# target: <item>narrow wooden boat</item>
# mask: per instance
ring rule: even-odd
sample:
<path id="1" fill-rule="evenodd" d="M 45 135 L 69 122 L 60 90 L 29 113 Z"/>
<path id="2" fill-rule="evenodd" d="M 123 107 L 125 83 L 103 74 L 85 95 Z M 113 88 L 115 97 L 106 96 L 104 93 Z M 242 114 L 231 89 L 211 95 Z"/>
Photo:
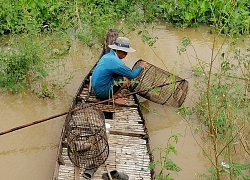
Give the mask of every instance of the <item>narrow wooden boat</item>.
<path id="1" fill-rule="evenodd" d="M 126 174 L 130 180 L 140 180 L 138 179 L 148 180 L 152 179 L 153 171 L 149 169 L 149 164 L 153 157 L 148 153 L 150 149 L 149 143 L 149 139 L 145 125 L 143 115 L 140 108 L 138 100 L 135 94 L 126 97 L 126 105 L 116 105 L 111 102 L 106 102 L 98 100 L 95 96 L 91 86 L 90 80 L 93 68 L 83 80 L 73 100 L 70 111 L 74 110 L 78 107 L 82 107 L 85 105 L 97 106 L 105 114 L 105 125 L 107 131 L 107 125 L 111 125 L 107 136 L 108 142 L 108 149 L 104 149 L 104 151 L 109 151 L 107 157 L 103 163 L 96 168 L 91 179 L 98 180 L 103 179 L 103 174 L 107 174 L 109 178 L 111 174 L 106 172 L 115 171 Z M 69 157 L 69 150 L 67 140 L 67 123 L 72 119 L 72 115 L 70 112 L 66 118 L 64 127 L 62 130 L 60 141 L 58 149 L 56 165 L 53 177 L 53 180 L 63 180 L 84 179 L 88 179 L 83 176 L 84 168 L 80 166 L 76 166 L 75 163 L 72 163 L 72 158 Z M 113 43 L 118 36 L 117 30 L 110 29 L 107 34 L 106 40 L 104 44 L 101 56 L 109 52 L 108 45 Z"/>

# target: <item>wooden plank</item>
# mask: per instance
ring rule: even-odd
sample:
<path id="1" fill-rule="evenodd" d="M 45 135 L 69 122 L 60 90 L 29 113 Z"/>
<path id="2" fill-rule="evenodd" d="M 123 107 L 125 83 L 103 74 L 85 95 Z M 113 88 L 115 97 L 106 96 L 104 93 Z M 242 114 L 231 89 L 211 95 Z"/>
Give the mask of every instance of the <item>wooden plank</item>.
<path id="1" fill-rule="evenodd" d="M 110 130 L 110 134 L 119 135 L 128 136 L 137 137 L 144 138 L 148 135 L 146 133 L 142 132 L 138 132 L 128 131 L 124 131 Z"/>
<path id="2" fill-rule="evenodd" d="M 59 165 L 65 165 L 64 159 L 63 159 L 62 155 L 59 155 L 58 160 Z"/>
<path id="3" fill-rule="evenodd" d="M 75 176 L 74 180 L 80 180 L 80 168 L 76 166 L 75 165 L 74 171 L 75 169 Z"/>

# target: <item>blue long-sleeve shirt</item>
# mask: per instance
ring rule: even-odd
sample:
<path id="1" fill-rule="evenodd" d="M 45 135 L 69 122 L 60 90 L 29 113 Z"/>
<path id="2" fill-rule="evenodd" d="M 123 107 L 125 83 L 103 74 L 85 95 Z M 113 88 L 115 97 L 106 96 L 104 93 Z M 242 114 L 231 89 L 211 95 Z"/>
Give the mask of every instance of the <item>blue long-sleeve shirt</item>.
<path id="1" fill-rule="evenodd" d="M 92 86 L 97 97 L 101 99 L 107 99 L 111 97 L 112 97 L 112 88 L 114 84 L 114 77 L 118 75 L 126 77 L 130 79 L 133 79 L 139 75 L 142 70 L 142 67 L 140 66 L 133 70 L 126 66 L 116 54 L 113 50 L 110 50 L 110 52 L 102 57 L 99 61 L 94 69 L 91 80 Z"/>

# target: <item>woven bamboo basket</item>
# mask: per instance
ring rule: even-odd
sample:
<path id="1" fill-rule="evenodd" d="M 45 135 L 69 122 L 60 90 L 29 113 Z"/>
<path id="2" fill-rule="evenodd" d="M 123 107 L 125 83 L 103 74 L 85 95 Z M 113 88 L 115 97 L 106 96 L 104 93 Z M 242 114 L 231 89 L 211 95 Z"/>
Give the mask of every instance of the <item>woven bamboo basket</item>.
<path id="1" fill-rule="evenodd" d="M 148 68 L 147 68 L 140 73 L 138 77 L 132 80 L 129 88 L 131 91 L 138 92 L 139 95 L 147 99 L 159 104 L 177 107 L 179 107 L 182 105 L 186 98 L 188 90 L 188 81 L 184 79 L 155 66 L 149 63 L 148 64 Z M 141 60 L 139 60 L 134 64 L 133 69 L 134 69 L 138 66 Z"/>
<path id="2" fill-rule="evenodd" d="M 68 151 L 68 155 L 70 159 L 75 166 L 82 167 L 85 169 L 92 169 L 97 168 L 106 161 L 108 157 L 109 151 L 108 141 L 106 133 L 105 120 L 104 114 L 100 109 L 93 105 L 92 106 L 88 105 L 83 105 L 80 109 L 71 113 L 71 117 L 67 124 L 66 131 L 67 137 Z"/>

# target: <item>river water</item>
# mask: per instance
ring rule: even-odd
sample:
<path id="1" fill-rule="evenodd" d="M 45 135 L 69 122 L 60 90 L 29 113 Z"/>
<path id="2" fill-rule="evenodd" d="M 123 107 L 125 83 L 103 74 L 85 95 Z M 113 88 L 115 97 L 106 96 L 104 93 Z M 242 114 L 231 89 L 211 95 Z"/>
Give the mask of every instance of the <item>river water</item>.
<path id="1" fill-rule="evenodd" d="M 0 180 L 51 180 L 55 166 L 56 158 L 57 148 L 61 131 L 65 116 L 58 118 L 1 136 L 0 139 Z M 95 63 L 97 59 L 93 58 L 93 54 L 84 47 L 77 45 L 72 48 L 70 55 L 66 57 L 67 61 L 67 68 L 74 71 L 74 77 L 69 85 L 66 86 L 63 91 L 59 92 L 55 99 L 40 99 L 32 94 L 16 94 L 4 93 L 0 94 L 0 132 L 4 131 L 17 126 L 25 124 L 67 111 L 76 92 L 82 80 L 90 69 Z M 177 47 L 184 36 L 189 37 L 200 58 L 207 59 L 211 58 L 211 51 L 210 47 L 214 36 L 208 33 L 208 27 L 201 27 L 198 31 L 194 29 L 177 29 L 163 25 L 158 25 L 151 33 L 159 38 L 152 48 L 142 42 L 135 32 L 127 35 L 132 40 L 132 47 L 137 50 L 134 54 L 129 54 L 124 61 L 131 68 L 138 59 L 143 59 L 156 66 L 174 73 L 183 78 L 188 78 L 190 88 L 185 104 L 190 106 L 194 101 L 192 90 L 191 66 L 196 65 L 196 60 L 185 56 L 179 57 L 177 53 Z M 152 148 L 160 146 L 165 147 L 168 139 L 171 135 L 180 133 L 179 141 L 176 145 L 177 155 L 170 155 L 171 159 L 182 169 L 179 173 L 170 173 L 176 179 L 198 179 L 197 174 L 207 172 L 206 168 L 210 165 L 203 156 L 200 148 L 196 141 L 199 142 L 199 138 L 192 134 L 188 125 L 187 121 L 175 113 L 176 108 L 161 105 L 142 99 L 143 103 L 149 108 L 151 112 L 144 112 L 146 124 L 150 138 L 150 144 Z M 154 152 L 155 159 L 159 158 L 159 153 Z M 155 171 L 160 171 L 158 166 Z"/>

